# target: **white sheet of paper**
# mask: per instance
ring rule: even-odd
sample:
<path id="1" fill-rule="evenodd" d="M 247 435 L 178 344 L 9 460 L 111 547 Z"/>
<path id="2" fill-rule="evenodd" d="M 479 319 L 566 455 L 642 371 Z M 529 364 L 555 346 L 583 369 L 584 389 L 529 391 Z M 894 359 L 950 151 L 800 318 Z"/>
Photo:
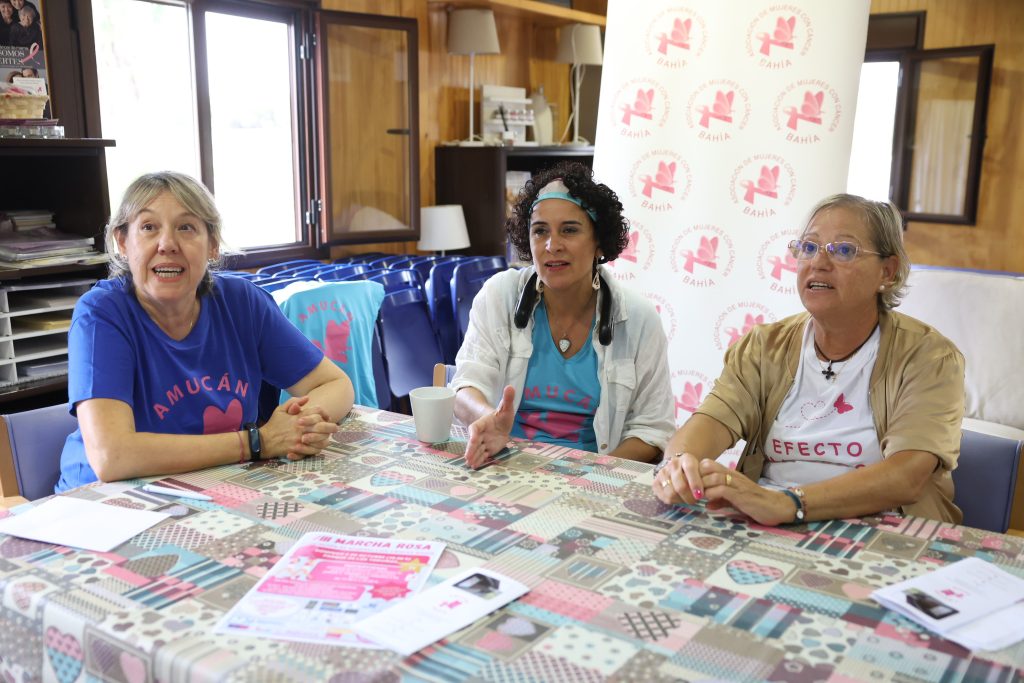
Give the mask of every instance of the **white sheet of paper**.
<path id="1" fill-rule="evenodd" d="M 0 520 L 0 533 L 38 541 L 100 552 L 108 552 L 145 530 L 168 518 L 168 514 L 150 511 L 133 510 L 67 496 L 56 496 L 22 513 Z"/>
<path id="2" fill-rule="evenodd" d="M 917 577 L 874 591 L 871 597 L 884 606 L 905 616 L 946 638 L 971 649 L 1000 649 L 1024 638 L 1024 623 L 1018 620 L 1024 613 L 1020 607 L 1024 600 L 1024 581 L 991 563 L 975 557 L 970 557 Z"/>
<path id="3" fill-rule="evenodd" d="M 467 626 L 528 592 L 527 586 L 504 575 L 478 567 L 467 570 L 396 605 L 356 623 L 353 627 L 355 631 L 381 645 L 407 656 Z"/>

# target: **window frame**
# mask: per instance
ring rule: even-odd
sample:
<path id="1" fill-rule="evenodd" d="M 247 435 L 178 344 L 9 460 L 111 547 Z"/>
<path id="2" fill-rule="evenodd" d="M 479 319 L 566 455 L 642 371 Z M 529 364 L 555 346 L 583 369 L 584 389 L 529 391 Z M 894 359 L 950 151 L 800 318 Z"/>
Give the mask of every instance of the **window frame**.
<path id="1" fill-rule="evenodd" d="M 900 209 L 906 221 L 970 225 L 976 224 L 984 145 L 986 137 L 987 114 L 995 45 L 981 45 L 923 50 L 926 11 L 870 14 L 864 62 L 890 61 L 899 63 L 899 78 L 895 113 L 889 198 Z M 917 90 L 920 79 L 920 64 L 926 60 L 966 56 L 979 56 L 978 84 L 976 88 L 963 213 L 954 215 L 908 211 L 917 107 Z"/>

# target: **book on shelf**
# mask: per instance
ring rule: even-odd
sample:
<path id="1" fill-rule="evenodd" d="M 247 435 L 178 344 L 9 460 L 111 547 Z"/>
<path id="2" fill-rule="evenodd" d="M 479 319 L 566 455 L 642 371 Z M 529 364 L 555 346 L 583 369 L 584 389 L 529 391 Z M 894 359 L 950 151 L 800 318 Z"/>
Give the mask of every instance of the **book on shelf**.
<path id="1" fill-rule="evenodd" d="M 0 118 L 16 118 L 41 119 L 49 117 L 48 89 L 47 48 L 44 38 L 45 10 L 44 0 L 23 3 L 16 11 L 13 23 L 0 25 Z"/>
<path id="2" fill-rule="evenodd" d="M 54 216 L 52 212 L 33 210 L 12 210 L 4 211 L 0 210 L 0 242 L 3 238 L 3 232 L 28 230 L 41 227 L 55 228 Z"/>

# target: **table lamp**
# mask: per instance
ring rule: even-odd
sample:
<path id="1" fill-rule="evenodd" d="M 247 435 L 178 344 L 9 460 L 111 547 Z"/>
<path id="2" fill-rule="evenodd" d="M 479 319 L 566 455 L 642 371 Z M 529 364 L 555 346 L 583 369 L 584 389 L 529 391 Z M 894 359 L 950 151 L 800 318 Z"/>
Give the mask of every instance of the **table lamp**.
<path id="1" fill-rule="evenodd" d="M 470 246 L 466 222 L 461 205 L 438 205 L 421 208 L 420 239 L 417 244 L 417 249 L 421 251 L 432 251 L 439 252 L 442 257 L 446 250 L 463 249 Z"/>
<path id="2" fill-rule="evenodd" d="M 601 65 L 603 61 L 600 26 L 576 23 L 561 29 L 556 61 L 572 64 L 570 71 L 570 91 L 572 103 L 572 110 L 569 118 L 573 125 L 573 137 L 570 145 L 589 144 L 586 140 L 579 138 L 579 94 L 584 71 L 586 65 Z M 562 137 L 563 141 L 568 130 L 568 123 Z"/>
<path id="3" fill-rule="evenodd" d="M 470 59 L 469 82 L 469 136 L 464 143 L 473 144 L 477 139 L 474 128 L 474 92 L 475 88 L 474 67 L 474 58 L 476 54 L 499 54 L 500 50 L 493 11 L 488 9 L 455 9 L 450 12 L 448 19 L 448 54 L 469 55 Z"/>

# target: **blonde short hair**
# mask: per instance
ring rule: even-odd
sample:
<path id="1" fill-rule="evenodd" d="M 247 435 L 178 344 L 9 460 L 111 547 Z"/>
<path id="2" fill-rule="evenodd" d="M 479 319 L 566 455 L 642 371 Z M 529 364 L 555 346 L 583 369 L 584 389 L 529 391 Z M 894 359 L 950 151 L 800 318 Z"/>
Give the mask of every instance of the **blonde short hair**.
<path id="1" fill-rule="evenodd" d="M 898 306 L 906 292 L 910 268 L 910 261 L 903 242 L 903 231 L 904 221 L 898 208 L 890 202 L 874 201 L 860 196 L 848 194 L 836 194 L 821 200 L 812 210 L 806 225 L 809 226 L 817 215 L 824 211 L 836 208 L 845 208 L 858 213 L 869 230 L 874 250 L 879 252 L 882 258 L 893 256 L 898 258 L 898 266 L 892 283 L 878 297 L 879 308 L 892 309 Z"/>
<path id="2" fill-rule="evenodd" d="M 126 188 L 119 207 L 105 228 L 105 246 L 110 257 L 109 266 L 109 278 L 123 277 L 131 284 L 131 275 L 128 261 L 120 251 L 117 238 L 125 233 L 130 223 L 159 195 L 167 192 L 189 212 L 202 220 L 206 227 L 211 243 L 220 255 L 222 242 L 221 217 L 215 205 L 214 197 L 204 185 L 187 174 L 170 171 L 161 171 L 140 176 Z M 220 266 L 219 258 L 210 262 L 202 280 L 197 289 L 197 295 L 202 296 L 213 290 L 213 280 L 210 270 Z"/>

